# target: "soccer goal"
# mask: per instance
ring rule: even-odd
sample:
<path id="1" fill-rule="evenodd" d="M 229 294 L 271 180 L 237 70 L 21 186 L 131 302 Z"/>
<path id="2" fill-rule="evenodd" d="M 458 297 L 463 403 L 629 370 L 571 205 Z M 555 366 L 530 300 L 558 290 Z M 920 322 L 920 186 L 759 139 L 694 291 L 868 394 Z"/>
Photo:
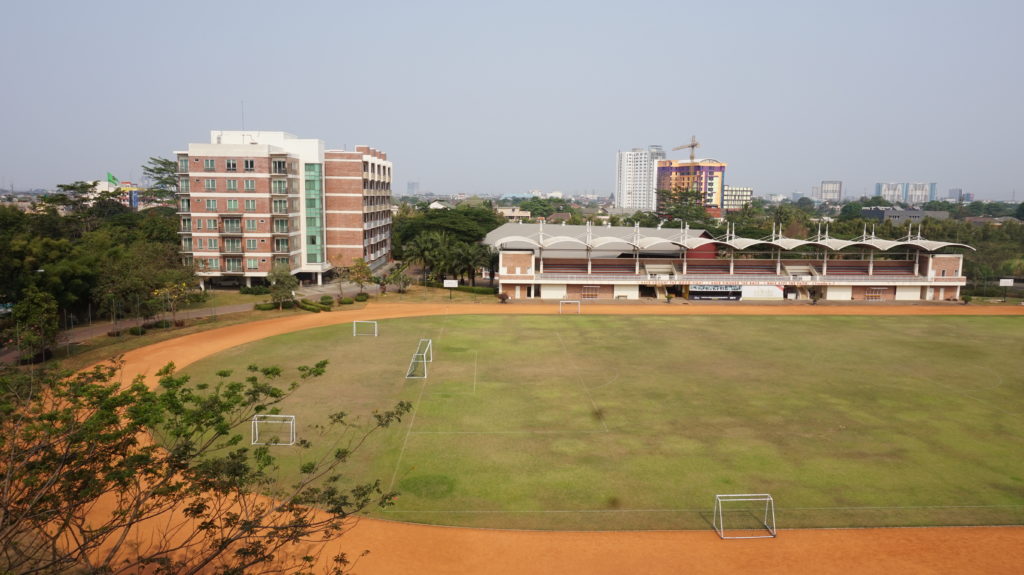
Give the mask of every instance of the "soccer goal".
<path id="1" fill-rule="evenodd" d="M 713 518 L 713 525 L 716 531 L 722 539 L 739 539 L 774 538 L 777 534 L 776 530 L 774 500 L 770 494 L 717 494 L 715 498 L 715 504 Z"/>
<path id="2" fill-rule="evenodd" d="M 428 374 L 428 369 L 427 365 L 432 362 L 432 339 L 420 339 L 416 351 L 413 355 L 407 373 L 406 378 L 426 378 Z"/>
<path id="3" fill-rule="evenodd" d="M 353 336 L 369 336 L 378 337 L 378 325 L 377 321 L 352 321 L 353 331 Z"/>
<path id="4" fill-rule="evenodd" d="M 581 302 L 578 300 L 560 300 L 559 303 L 559 314 L 570 313 L 581 314 Z"/>
<path id="5" fill-rule="evenodd" d="M 290 446 L 296 444 L 296 417 L 292 415 L 280 415 L 258 414 L 253 416 L 251 424 L 252 428 L 251 445 L 269 445 Z"/>

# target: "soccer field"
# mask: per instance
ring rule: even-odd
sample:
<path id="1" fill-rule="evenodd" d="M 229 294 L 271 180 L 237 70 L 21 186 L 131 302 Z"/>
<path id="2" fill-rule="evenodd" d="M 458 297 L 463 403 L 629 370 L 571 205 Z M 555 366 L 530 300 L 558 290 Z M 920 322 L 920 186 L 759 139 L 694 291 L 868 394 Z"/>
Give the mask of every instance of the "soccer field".
<path id="1" fill-rule="evenodd" d="M 414 413 L 375 440 L 345 471 L 355 478 L 377 477 L 402 492 L 387 518 L 437 524 L 548 529 L 671 529 L 708 527 L 715 493 L 772 493 L 780 527 L 1024 523 L 1024 377 L 1024 320 L 1000 317 L 761 317 L 685 316 L 452 316 L 380 321 L 380 337 L 353 337 L 350 324 L 284 335 L 242 346 L 188 367 L 197 382 L 228 366 L 240 370 L 252 362 L 287 368 L 329 359 L 328 376 L 303 387 L 281 407 L 283 413 L 297 415 L 299 436 L 315 444 L 312 453 L 293 447 L 272 448 L 285 461 L 333 448 L 336 438 L 319 430 L 329 414 L 341 410 L 364 417 L 401 399 L 414 402 Z M 433 339 L 433 359 L 426 379 L 406 379 L 406 369 L 421 337 Z"/>

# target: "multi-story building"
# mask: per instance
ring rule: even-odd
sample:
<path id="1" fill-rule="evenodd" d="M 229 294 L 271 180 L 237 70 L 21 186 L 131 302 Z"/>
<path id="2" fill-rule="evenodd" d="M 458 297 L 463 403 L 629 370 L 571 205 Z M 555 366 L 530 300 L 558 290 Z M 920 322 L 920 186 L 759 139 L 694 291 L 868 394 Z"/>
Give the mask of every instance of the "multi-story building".
<path id="1" fill-rule="evenodd" d="M 696 159 L 692 161 L 660 160 L 657 164 L 657 190 L 695 191 L 699 193 L 703 206 L 710 208 L 723 208 L 724 171 L 728 164 L 712 159 Z"/>
<path id="2" fill-rule="evenodd" d="M 357 146 L 354 151 L 326 149 L 322 140 L 301 138 L 282 132 L 212 131 L 210 143 L 189 143 L 187 150 L 176 152 L 179 176 L 178 204 L 183 259 L 196 267 L 198 277 L 215 282 L 229 277 L 251 286 L 253 278 L 265 278 L 275 264 L 286 264 L 292 273 L 321 284 L 324 274 L 336 267 L 347 267 L 360 256 L 374 268 L 387 263 L 390 252 L 391 216 L 390 206 L 392 167 L 385 154 L 367 146 Z"/>
<path id="3" fill-rule="evenodd" d="M 839 203 L 842 199 L 842 181 L 822 181 L 817 195 L 814 199 L 823 202 Z"/>
<path id="4" fill-rule="evenodd" d="M 618 152 L 617 161 L 617 175 L 615 196 L 615 208 L 624 211 L 655 211 L 657 200 L 656 190 L 657 162 L 665 157 L 665 153 L 661 145 L 652 145 L 647 149 L 635 148 L 628 152 Z"/>
<path id="5" fill-rule="evenodd" d="M 753 193 L 753 187 L 743 187 L 723 185 L 722 208 L 727 211 L 740 210 L 746 205 L 752 203 Z"/>

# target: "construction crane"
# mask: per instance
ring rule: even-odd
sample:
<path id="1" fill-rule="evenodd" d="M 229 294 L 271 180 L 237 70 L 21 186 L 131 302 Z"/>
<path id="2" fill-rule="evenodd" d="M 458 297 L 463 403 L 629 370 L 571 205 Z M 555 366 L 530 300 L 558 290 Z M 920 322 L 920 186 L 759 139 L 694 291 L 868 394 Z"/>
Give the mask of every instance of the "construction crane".
<path id="1" fill-rule="evenodd" d="M 690 150 L 690 160 L 692 163 L 695 159 L 695 152 L 696 148 L 700 146 L 695 137 L 696 136 L 692 136 L 690 144 L 683 145 L 673 148 L 672 151 L 676 151 L 689 148 Z"/>

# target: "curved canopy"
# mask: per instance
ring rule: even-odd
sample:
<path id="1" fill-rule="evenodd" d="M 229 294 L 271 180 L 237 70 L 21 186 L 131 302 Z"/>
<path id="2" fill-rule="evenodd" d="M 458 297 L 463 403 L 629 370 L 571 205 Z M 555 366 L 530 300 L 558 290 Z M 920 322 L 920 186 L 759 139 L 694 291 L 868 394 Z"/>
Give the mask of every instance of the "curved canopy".
<path id="1" fill-rule="evenodd" d="M 509 223 L 489 232 L 483 242 L 498 249 L 574 249 L 638 251 L 663 249 L 672 250 L 681 248 L 692 250 L 710 244 L 726 246 L 736 250 L 745 250 L 758 245 L 772 246 L 788 251 L 807 245 L 819 246 L 831 251 L 837 251 L 853 246 L 862 246 L 882 251 L 904 246 L 912 247 L 923 251 L 932 252 L 948 247 L 973 248 L 965 244 L 925 240 L 919 236 L 896 240 L 866 237 L 855 240 L 844 240 L 826 237 L 818 237 L 812 240 L 803 240 L 781 237 L 770 239 L 754 239 L 732 236 L 725 239 L 714 239 L 704 229 L 620 227 L 581 225 L 557 225 Z"/>

